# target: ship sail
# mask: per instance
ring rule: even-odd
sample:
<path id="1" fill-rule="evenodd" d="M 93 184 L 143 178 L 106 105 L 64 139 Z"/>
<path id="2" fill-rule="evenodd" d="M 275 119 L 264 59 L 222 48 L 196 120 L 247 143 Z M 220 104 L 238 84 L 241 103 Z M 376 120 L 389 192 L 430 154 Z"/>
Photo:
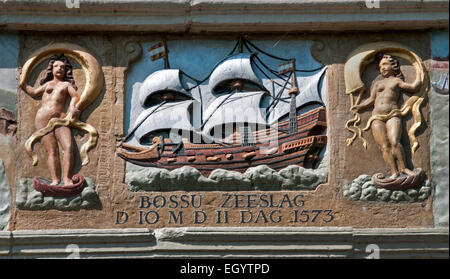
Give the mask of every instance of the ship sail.
<path id="1" fill-rule="evenodd" d="M 230 88 L 230 83 L 237 80 L 241 80 L 245 82 L 250 82 L 257 90 L 265 89 L 259 77 L 255 73 L 253 69 L 252 63 L 252 59 L 255 54 L 253 53 L 240 53 L 230 57 L 218 65 L 214 70 L 211 75 L 209 79 L 209 88 L 212 93 L 221 93 L 221 89 L 226 88 L 226 87 Z"/>
<path id="2" fill-rule="evenodd" d="M 181 82 L 180 73 L 180 69 L 166 69 L 155 72 L 146 78 L 146 79 L 143 83 L 139 92 L 139 102 L 141 106 L 146 107 L 148 103 L 149 98 L 153 97 L 159 93 L 168 92 L 173 92 L 180 96 L 185 98 L 192 99 L 191 94 L 186 91 L 183 86 Z"/>
<path id="3" fill-rule="evenodd" d="M 266 128 L 267 124 L 265 117 L 260 107 L 261 101 L 266 92 L 262 91 L 255 92 L 238 92 L 221 96 L 214 100 L 209 106 L 204 115 L 203 128 L 203 134 L 210 137 L 214 128 L 223 125 L 235 123 L 238 124 L 242 124 L 246 123 L 251 126 L 259 125 L 262 128 Z"/>
<path id="4" fill-rule="evenodd" d="M 195 101 L 193 100 L 187 100 L 185 101 L 180 101 L 170 102 L 158 105 L 152 106 L 144 110 L 135 121 L 135 125 L 136 129 L 134 133 L 134 139 L 140 144 L 146 144 L 144 137 L 158 131 L 169 131 L 171 130 L 176 133 L 180 130 L 189 131 L 193 131 L 195 130 L 191 122 L 191 114 L 192 106 Z"/>
<path id="5" fill-rule="evenodd" d="M 299 108 L 306 105 L 315 103 L 324 105 L 320 92 L 319 85 L 323 77 L 326 70 L 325 66 L 316 73 L 310 76 L 301 77 L 297 77 L 297 85 L 299 89 L 299 93 L 296 97 L 296 107 Z M 272 100 L 273 105 L 268 108 L 267 113 L 267 122 L 272 125 L 279 121 L 282 118 L 289 114 L 290 110 L 290 103 L 281 101 L 277 102 Z M 289 95 L 288 90 L 284 90 L 279 99 L 285 99 L 289 100 Z"/>

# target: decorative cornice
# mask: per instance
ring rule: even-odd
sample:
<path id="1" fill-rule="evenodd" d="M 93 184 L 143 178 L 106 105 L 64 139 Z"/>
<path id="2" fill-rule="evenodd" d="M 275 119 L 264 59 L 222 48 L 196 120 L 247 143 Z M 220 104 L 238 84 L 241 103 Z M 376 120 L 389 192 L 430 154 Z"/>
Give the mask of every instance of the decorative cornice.
<path id="1" fill-rule="evenodd" d="M 391 30 L 408 29 L 413 30 L 435 28 L 448 28 L 448 18 L 449 2 L 444 0 L 379 0 L 380 8 L 367 8 L 365 0 L 286 0 L 282 1 L 272 0 L 225 0 L 221 1 L 207 0 L 120 0 L 116 1 L 98 0 L 80 0 L 80 8 L 68 8 L 65 0 L 0 0 L 0 28 L 12 30 L 67 31 L 135 31 L 158 32 L 288 32 L 371 30 Z"/>
<path id="2" fill-rule="evenodd" d="M 367 247 L 379 247 L 379 258 L 449 258 L 448 239 L 449 233 L 448 228 L 400 229 L 385 228 L 381 229 L 355 229 L 348 227 L 317 227 L 297 228 L 291 227 L 271 228 L 190 228 L 168 228 L 152 230 L 146 229 L 102 229 L 23 231 L 0 232 L 0 258 L 66 258 L 69 254 L 68 247 L 76 247 L 81 258 L 225 258 L 364 258 L 368 256 Z"/>

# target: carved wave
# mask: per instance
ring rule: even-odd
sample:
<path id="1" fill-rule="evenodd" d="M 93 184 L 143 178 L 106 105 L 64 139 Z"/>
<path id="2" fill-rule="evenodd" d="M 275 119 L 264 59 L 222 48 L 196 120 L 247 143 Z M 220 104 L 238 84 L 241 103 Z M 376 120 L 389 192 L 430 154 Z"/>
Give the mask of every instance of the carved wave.
<path id="1" fill-rule="evenodd" d="M 186 166 L 170 171 L 159 168 L 148 168 L 140 167 L 128 164 L 129 169 L 126 173 L 125 182 L 131 191 L 137 192 L 144 191 L 175 191 L 179 190 L 188 191 L 245 191 L 260 190 L 264 191 L 285 190 L 314 190 L 319 185 L 327 182 L 328 176 L 328 169 L 326 164 L 322 164 L 316 169 L 308 169 L 295 165 L 289 166 L 279 171 L 274 170 L 265 165 L 261 165 L 249 168 L 245 173 L 241 173 L 222 169 L 216 169 L 207 177 L 203 176 L 198 170 L 190 166 Z"/>
<path id="2" fill-rule="evenodd" d="M 16 203 L 19 208 L 25 210 L 47 210 L 54 209 L 62 211 L 76 211 L 82 209 L 100 209 L 101 205 L 98 195 L 96 191 L 96 186 L 90 178 L 86 177 L 85 176 L 86 186 L 80 194 L 69 198 L 63 197 L 45 197 L 42 193 L 35 190 L 33 186 L 33 178 L 22 178 L 17 185 Z"/>
<path id="3" fill-rule="evenodd" d="M 367 201 L 390 202 L 421 202 L 427 199 L 431 193 L 431 183 L 427 178 L 419 187 L 402 191 L 400 190 L 395 191 L 381 188 L 377 188 L 370 175 L 362 174 L 355 179 L 349 182 L 344 185 L 344 197 L 351 201 Z"/>

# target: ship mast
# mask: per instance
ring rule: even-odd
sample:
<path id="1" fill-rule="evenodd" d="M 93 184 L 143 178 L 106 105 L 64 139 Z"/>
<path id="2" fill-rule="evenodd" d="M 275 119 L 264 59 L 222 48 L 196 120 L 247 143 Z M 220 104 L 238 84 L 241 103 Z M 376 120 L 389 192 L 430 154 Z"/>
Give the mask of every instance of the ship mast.
<path id="1" fill-rule="evenodd" d="M 243 83 L 240 79 L 236 80 L 231 84 L 233 94 L 234 93 L 236 93 L 240 91 L 243 86 Z M 243 38 L 241 37 L 239 38 L 238 47 L 238 51 L 239 53 L 243 53 Z"/>
<path id="2" fill-rule="evenodd" d="M 295 73 L 296 69 L 295 65 L 296 61 L 295 57 L 287 62 L 280 65 L 279 66 L 280 70 L 279 74 L 281 75 L 286 73 L 291 72 L 291 79 L 292 86 L 288 93 L 290 96 L 290 101 L 289 124 L 289 134 L 293 134 L 297 132 L 298 127 L 297 120 L 297 111 L 296 98 L 298 94 L 299 91 L 296 82 L 296 75 Z"/>

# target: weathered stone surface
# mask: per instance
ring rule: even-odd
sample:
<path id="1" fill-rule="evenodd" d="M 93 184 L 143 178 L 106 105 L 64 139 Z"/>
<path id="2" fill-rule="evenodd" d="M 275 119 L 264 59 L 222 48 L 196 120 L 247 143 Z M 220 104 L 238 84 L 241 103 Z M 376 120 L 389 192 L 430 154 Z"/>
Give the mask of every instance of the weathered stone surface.
<path id="1" fill-rule="evenodd" d="M 359 187 L 359 185 L 355 183 L 351 183 L 344 186 L 344 196 L 348 198 L 350 200 L 359 200 L 361 196 L 361 187 Z"/>
<path id="2" fill-rule="evenodd" d="M 249 168 L 244 174 L 237 172 L 220 169 L 216 169 L 210 174 L 208 178 L 204 177 L 197 169 L 187 166 L 170 171 L 158 168 L 146 168 L 129 165 L 125 177 L 125 182 L 132 191 L 176 191 L 180 190 L 191 191 L 212 191 L 216 190 L 225 191 L 241 191 L 258 190 L 269 191 L 285 189 L 286 190 L 314 190 L 319 184 L 326 183 L 327 179 L 327 170 L 323 168 L 314 170 L 301 167 L 294 165 L 281 170 L 277 172 L 265 165 Z"/>
<path id="3" fill-rule="evenodd" d="M 381 201 L 387 202 L 390 199 L 392 191 L 391 190 L 383 189 L 378 189 L 377 192 L 377 199 Z"/>
<path id="4" fill-rule="evenodd" d="M 211 179 L 217 182 L 217 188 L 224 191 L 246 191 L 251 190 L 252 184 L 250 180 L 242 174 L 238 172 L 230 171 L 222 169 L 216 169 L 209 175 L 209 179 Z"/>
<path id="5" fill-rule="evenodd" d="M 12 188 L 12 184 L 14 180 L 15 168 L 16 164 L 15 155 L 14 151 L 16 146 L 15 143 L 15 137 L 11 137 L 6 135 L 0 134 L 0 231 L 3 229 L 10 229 L 8 226 L 10 216 L 11 216 L 13 211 L 12 194 L 11 195 Z"/>
<path id="6" fill-rule="evenodd" d="M 351 182 L 345 184 L 344 189 L 344 197 L 351 201 L 355 201 L 359 200 L 364 201 L 401 202 L 422 202 L 426 200 L 430 196 L 431 192 L 430 182 L 428 179 L 424 181 L 420 187 L 416 189 L 409 189 L 405 191 L 391 191 L 386 189 L 380 188 L 376 188 L 375 184 L 371 180 L 371 176 L 363 174 L 358 177 Z"/>
<path id="7" fill-rule="evenodd" d="M 411 29 L 447 28 L 448 20 L 448 1 L 440 0 L 405 1 L 397 0 L 383 1 L 379 8 L 370 8 L 365 5 L 365 1 L 356 0 L 336 1 L 311 0 L 307 1 L 288 1 L 266 0 L 262 1 L 236 0 L 219 1 L 211 0 L 181 1 L 177 0 L 153 1 L 142 0 L 108 1 L 82 0 L 78 9 L 84 16 L 80 17 L 67 7 L 65 0 L 26 1 L 11 0 L 0 2 L 0 7 L 7 15 L 1 22 L 15 29 L 62 31 L 80 30 L 85 31 L 116 31 L 189 32 L 238 32 L 244 31 L 283 32 L 364 30 Z M 45 16 L 50 4 L 54 16 Z M 110 20 L 105 14 L 114 14 L 114 20 Z M 34 17 L 22 16 L 34 11 Z"/>
<path id="8" fill-rule="evenodd" d="M 189 191 L 193 190 L 208 191 L 214 190 L 216 182 L 203 176 L 198 170 L 189 166 L 185 166 L 178 169 L 171 171 L 170 174 L 174 176 L 174 183 L 181 185 L 182 189 Z"/>
<path id="9" fill-rule="evenodd" d="M 363 188 L 361 192 L 361 196 L 360 199 L 364 201 L 372 201 L 376 200 L 377 196 L 377 189 L 374 187 L 376 186 L 370 186 L 372 187 Z"/>
<path id="10" fill-rule="evenodd" d="M 20 180 L 17 186 L 16 201 L 16 205 L 23 210 L 47 210 L 54 209 L 64 211 L 70 211 L 95 208 L 100 206 L 100 201 L 96 191 L 96 186 L 90 178 L 86 177 L 85 179 L 87 184 L 81 193 L 73 197 L 68 198 L 56 197 L 44 197 L 43 194 L 35 190 L 33 186 L 33 179 L 29 178 L 25 178 Z"/>
<path id="11" fill-rule="evenodd" d="M 435 224 L 437 226 L 449 226 L 449 156 L 449 94 L 438 94 L 434 89 L 430 92 L 431 134 L 430 144 L 431 154 L 432 176 L 434 192 L 433 200 Z M 448 57 L 449 53 L 449 35 L 448 31 L 437 31 L 430 33 L 431 40 L 432 56 L 439 58 Z M 442 69 L 434 68 L 435 61 L 431 60 L 431 81 L 438 81 L 441 76 L 449 73 L 447 61 L 447 68 Z"/>
<path id="12" fill-rule="evenodd" d="M 417 197 L 417 201 L 421 202 L 426 200 L 430 195 L 431 194 L 431 190 L 430 181 L 428 180 L 426 180 L 424 186 L 420 188 L 419 192 L 419 196 Z"/>
<path id="13" fill-rule="evenodd" d="M 294 165 L 295 166 L 289 166 L 284 169 L 279 171 L 280 176 L 284 177 L 281 187 L 287 190 L 313 190 L 320 184 L 327 182 L 328 172 L 328 168 L 306 169 L 302 167 Z"/>
<path id="14" fill-rule="evenodd" d="M 9 185 L 4 166 L 3 161 L 0 157 L 0 231 L 5 230 L 8 228 L 8 224 L 10 215 L 11 205 L 11 197 Z"/>
<path id="15" fill-rule="evenodd" d="M 218 228 L 206 228 L 184 227 L 182 228 L 165 228 L 152 230 L 147 228 L 53 230 L 0 232 L 0 259 L 11 258 L 67 258 L 71 256 L 68 243 L 76 244 L 75 248 L 79 251 L 79 258 L 149 258 L 158 259 L 182 258 L 187 260 L 192 258 L 233 259 L 251 258 L 256 259 L 276 258 L 280 259 L 343 258 L 370 258 L 371 252 L 367 250 L 370 244 L 377 243 L 380 259 L 404 259 L 433 258 L 448 259 L 448 228 L 398 228 L 360 229 L 344 227 L 340 228 L 246 228 L 240 227 Z M 166 273 L 169 278 L 175 278 L 180 271 L 175 269 Z"/>
<path id="16" fill-rule="evenodd" d="M 280 188 L 283 181 L 283 178 L 274 170 L 265 165 L 260 165 L 260 166 L 249 168 L 243 175 L 248 178 L 252 183 L 256 190 L 271 190 Z"/>
<path id="17" fill-rule="evenodd" d="M 17 123 L 13 113 L 5 109 L 0 107 L 0 133 L 10 136 L 13 136 L 16 132 L 17 127 Z"/>
<path id="18" fill-rule="evenodd" d="M 189 191 L 196 191 L 213 190 L 216 182 L 204 177 L 197 169 L 187 166 L 171 171 L 170 172 L 164 169 L 154 168 L 134 168 L 139 170 L 127 172 L 125 181 L 132 191 L 173 191 L 182 189 Z"/>
<path id="19" fill-rule="evenodd" d="M 12 113 L 13 117 L 5 116 L 4 112 L 0 110 L 0 133 L 5 133 L 3 128 L 13 124 L 4 122 L 15 121 L 14 117 L 17 113 L 17 78 L 18 59 L 20 48 L 20 39 L 18 33 L 0 32 L 0 52 L 1 56 L 0 63 L 0 109 L 3 108 Z M 9 128 L 13 129 L 14 127 Z"/>

